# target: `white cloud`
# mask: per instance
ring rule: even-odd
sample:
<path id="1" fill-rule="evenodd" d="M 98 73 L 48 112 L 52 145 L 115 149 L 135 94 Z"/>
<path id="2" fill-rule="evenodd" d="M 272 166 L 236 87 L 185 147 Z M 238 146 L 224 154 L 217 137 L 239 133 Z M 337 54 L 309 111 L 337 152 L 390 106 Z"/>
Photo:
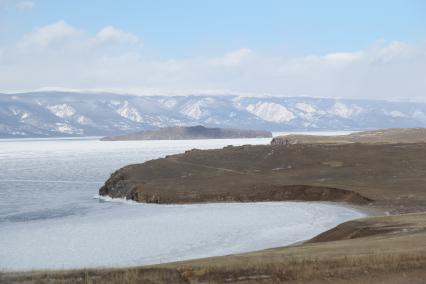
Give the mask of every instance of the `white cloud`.
<path id="1" fill-rule="evenodd" d="M 134 44 L 138 42 L 139 40 L 137 36 L 133 34 L 116 28 L 112 26 L 108 26 L 106 27 L 105 27 L 97 33 L 95 37 L 95 41 L 98 43 L 113 43 L 130 44 Z"/>
<path id="2" fill-rule="evenodd" d="M 351 52 L 353 53 L 347 52 L 339 52 L 335 53 L 331 53 L 324 56 L 323 58 L 331 63 L 347 63 L 352 62 L 358 60 L 362 58 L 362 53 L 360 52 Z"/>
<path id="3" fill-rule="evenodd" d="M 17 8 L 23 10 L 31 10 L 35 5 L 33 1 L 19 1 L 16 5 Z"/>
<path id="4" fill-rule="evenodd" d="M 112 26 L 107 26 L 103 28 L 96 34 L 92 36 L 81 30 L 79 30 L 62 20 L 42 27 L 37 27 L 30 33 L 25 35 L 18 43 L 18 47 L 24 50 L 28 50 L 34 48 L 42 48 L 46 49 L 60 46 L 66 48 L 89 48 L 99 46 L 109 46 L 119 44 L 128 45 L 138 43 L 139 41 L 138 37 L 130 33 L 123 31 Z"/>
<path id="5" fill-rule="evenodd" d="M 12 0 L 0 0 L 0 11 L 1 9 L 8 10 L 12 9 L 27 10 L 31 10 L 35 5 L 36 4 L 32 1 L 22 0 L 24 1 Z"/>
<path id="6" fill-rule="evenodd" d="M 242 61 L 248 58 L 253 52 L 248 48 L 241 48 L 241 49 L 227 53 L 223 57 L 215 58 L 211 60 L 210 61 L 211 64 L 216 65 L 231 66 L 235 66 L 239 65 Z"/>
<path id="7" fill-rule="evenodd" d="M 400 42 L 393 42 L 384 47 L 379 47 L 377 51 L 378 55 L 377 59 L 385 63 L 390 62 L 395 59 L 402 58 L 411 53 L 410 46 L 404 43 Z"/>
<path id="8" fill-rule="evenodd" d="M 139 38 L 131 33 L 109 26 L 92 35 L 63 21 L 35 29 L 20 40 L 7 46 L 0 46 L 0 91 L 8 90 L 35 89 L 53 86 L 78 89 L 97 89 L 136 93 L 154 92 L 171 93 L 182 93 L 190 91 L 217 93 L 223 92 L 292 95 L 306 95 L 327 97 L 388 98 L 426 99 L 426 42 L 417 43 L 391 42 L 379 41 L 364 49 L 352 52 L 338 51 L 332 53 L 292 57 L 287 54 L 275 55 L 262 54 L 246 47 L 228 52 L 222 55 L 177 59 L 170 58 L 166 59 L 151 58 L 144 53 L 139 44 Z"/>
<path id="9" fill-rule="evenodd" d="M 64 21 L 58 21 L 58 22 L 45 26 L 34 29 L 31 33 L 24 36 L 22 40 L 18 44 L 18 46 L 23 49 L 35 47 L 47 47 L 53 44 L 60 44 L 77 37 L 80 35 L 80 32 L 76 29 L 68 24 Z"/>

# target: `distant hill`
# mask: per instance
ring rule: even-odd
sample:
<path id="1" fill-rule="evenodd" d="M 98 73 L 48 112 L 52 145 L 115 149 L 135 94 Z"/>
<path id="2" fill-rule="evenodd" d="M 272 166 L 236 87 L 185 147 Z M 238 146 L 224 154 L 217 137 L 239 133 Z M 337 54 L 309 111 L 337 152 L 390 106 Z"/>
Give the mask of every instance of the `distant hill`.
<path id="1" fill-rule="evenodd" d="M 199 125 L 200 126 L 180 127 L 167 127 L 154 130 L 148 130 L 126 135 L 105 137 L 100 140 L 105 141 L 116 141 L 139 140 L 175 140 L 198 139 L 220 139 L 243 138 L 272 138 L 272 133 L 268 131 L 240 129 L 220 128 L 209 128 Z"/>
<path id="2" fill-rule="evenodd" d="M 214 95 L 163 96 L 135 96 L 106 93 L 87 93 L 50 91 L 14 94 L 0 94 L 0 138 L 53 137 L 80 136 L 108 136 L 124 134 L 163 127 L 202 125 L 209 127 L 248 129 L 263 129 L 273 131 L 305 131 L 366 130 L 395 127 L 401 128 L 416 127 L 426 127 L 426 103 L 359 99 L 355 100 L 329 98 L 256 96 Z"/>
<path id="3" fill-rule="evenodd" d="M 273 138 L 271 145 L 298 144 L 313 144 L 317 143 L 321 144 L 361 143 L 426 143 L 426 128 L 391 128 L 389 129 L 383 129 L 368 131 L 353 133 L 349 135 L 327 136 L 301 135 L 286 135 Z"/>

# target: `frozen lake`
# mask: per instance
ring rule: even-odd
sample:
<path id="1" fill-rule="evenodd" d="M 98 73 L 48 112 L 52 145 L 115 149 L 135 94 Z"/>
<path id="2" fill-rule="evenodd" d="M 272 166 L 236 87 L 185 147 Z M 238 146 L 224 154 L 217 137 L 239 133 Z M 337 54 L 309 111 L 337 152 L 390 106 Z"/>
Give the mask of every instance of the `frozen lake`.
<path id="1" fill-rule="evenodd" d="M 359 211 L 332 204 L 287 202 L 235 204 L 171 205 L 154 205 L 107 201 L 94 198 L 99 188 L 114 170 L 131 163 L 137 163 L 194 148 L 203 149 L 223 147 L 227 145 L 267 144 L 271 139 L 237 139 L 169 141 L 145 141 L 103 142 L 92 139 L 59 139 L 55 140 L 37 139 L 29 140 L 0 140 L 0 270 L 21 270 L 55 268 L 68 268 L 141 265 L 241 252 L 286 245 L 309 238 L 342 222 L 363 216 Z"/>

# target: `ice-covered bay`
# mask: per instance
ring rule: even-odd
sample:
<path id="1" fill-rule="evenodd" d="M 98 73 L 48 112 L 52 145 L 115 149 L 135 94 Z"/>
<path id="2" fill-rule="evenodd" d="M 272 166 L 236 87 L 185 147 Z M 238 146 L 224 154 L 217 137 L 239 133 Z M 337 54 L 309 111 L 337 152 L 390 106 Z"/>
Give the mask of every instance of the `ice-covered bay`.
<path id="1" fill-rule="evenodd" d="M 0 270 L 25 270 L 34 269 L 140 265 L 248 251 L 285 245 L 309 238 L 344 221 L 362 216 L 360 212 L 346 207 L 321 203 L 302 203 L 298 202 L 226 204 L 168 205 L 152 205 L 105 201 L 93 198 L 104 181 L 115 169 L 130 163 L 136 163 L 193 148 L 219 148 L 227 145 L 266 144 L 270 139 L 236 139 L 232 140 L 157 141 L 102 142 L 93 140 L 30 140 L 0 141 Z"/>
<path id="2" fill-rule="evenodd" d="M 95 212 L 84 217 L 79 216 L 17 224 L 8 224 L 0 229 L 0 266 L 4 269 L 22 270 L 52 268 L 68 268 L 110 266 L 128 266 L 158 263 L 248 251 L 286 245 L 309 238 L 344 221 L 362 216 L 359 212 L 339 206 L 316 203 L 278 202 L 274 203 L 171 205 L 118 204 L 113 210 Z"/>

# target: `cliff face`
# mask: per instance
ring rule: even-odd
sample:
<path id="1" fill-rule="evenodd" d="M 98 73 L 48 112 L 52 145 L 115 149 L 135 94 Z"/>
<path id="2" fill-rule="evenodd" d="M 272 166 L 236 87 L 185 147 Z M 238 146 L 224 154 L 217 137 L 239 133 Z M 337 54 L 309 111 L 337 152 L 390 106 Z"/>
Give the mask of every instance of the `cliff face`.
<path id="1" fill-rule="evenodd" d="M 332 136 L 297 135 L 289 135 L 274 137 L 271 142 L 272 145 L 303 144 L 310 144 L 314 143 L 323 144 L 331 144 L 335 143 L 339 144 L 350 143 L 390 143 L 388 144 L 397 143 L 426 143 L 426 128 L 396 128 L 392 129 L 385 129 L 369 131 L 359 132 L 348 135 Z"/>
<path id="2" fill-rule="evenodd" d="M 218 128 L 209 128 L 201 126 L 193 126 L 191 127 L 168 127 L 155 130 L 148 130 L 127 135 L 106 137 L 105 137 L 100 140 L 105 141 L 135 140 L 174 140 L 197 139 L 221 139 L 244 138 L 272 138 L 272 133 L 268 131 L 256 130 L 240 129 Z"/>
<path id="3" fill-rule="evenodd" d="M 123 168 L 113 173 L 109 179 L 105 182 L 104 186 L 99 189 L 99 194 L 105 196 L 109 196 L 113 198 L 117 198 L 134 199 L 132 194 L 136 186 L 132 183 L 128 182 L 125 176 L 125 169 Z"/>
<path id="4" fill-rule="evenodd" d="M 184 153 L 125 167 L 114 173 L 101 189 L 99 194 L 131 199 L 139 202 L 172 203 L 271 201 L 295 200 L 316 201 L 345 201 L 360 204 L 372 202 L 377 205 L 397 208 L 398 212 L 407 212 L 420 211 L 426 209 L 426 194 L 423 185 L 426 180 L 424 173 L 426 169 L 426 144 L 368 144 L 352 143 L 350 144 L 323 144 L 267 145 L 230 147 L 214 150 L 194 150 Z"/>

